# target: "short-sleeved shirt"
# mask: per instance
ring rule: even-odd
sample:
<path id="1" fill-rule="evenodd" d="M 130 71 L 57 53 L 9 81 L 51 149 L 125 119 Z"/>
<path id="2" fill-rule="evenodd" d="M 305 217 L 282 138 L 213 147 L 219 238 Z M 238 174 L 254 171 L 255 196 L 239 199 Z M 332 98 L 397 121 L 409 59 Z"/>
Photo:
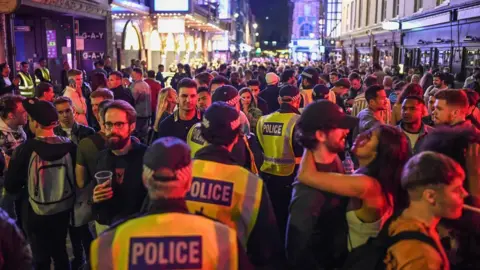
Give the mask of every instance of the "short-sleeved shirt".
<path id="1" fill-rule="evenodd" d="M 97 154 L 101 151 L 105 149 L 105 145 L 106 139 L 105 135 L 99 132 L 81 140 L 78 146 L 77 153 L 76 164 L 80 165 L 86 168 L 89 178 L 85 180 L 87 184 L 91 179 L 93 179 L 97 164 Z"/>
<path id="2" fill-rule="evenodd" d="M 159 125 L 158 139 L 159 138 L 171 136 L 187 141 L 186 140 L 188 133 L 192 126 L 201 121 L 202 117 L 199 111 L 192 119 L 188 120 L 181 120 L 178 114 L 178 111 L 176 111 L 171 115 L 164 119 Z"/>

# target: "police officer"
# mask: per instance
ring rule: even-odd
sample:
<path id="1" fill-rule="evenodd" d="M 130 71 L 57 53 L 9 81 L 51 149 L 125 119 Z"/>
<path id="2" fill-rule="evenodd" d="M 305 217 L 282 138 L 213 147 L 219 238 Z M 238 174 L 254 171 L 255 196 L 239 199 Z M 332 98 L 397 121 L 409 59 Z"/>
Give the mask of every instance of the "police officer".
<path id="1" fill-rule="evenodd" d="M 32 78 L 28 71 L 29 67 L 29 66 L 27 62 L 21 62 L 20 68 L 21 67 L 20 71 L 18 74 L 19 79 L 20 77 L 20 82 L 19 86 L 20 94 L 25 97 L 30 98 L 34 97 L 35 93 L 35 86 Z"/>
<path id="2" fill-rule="evenodd" d="M 259 173 L 255 162 L 255 154 L 253 149 L 252 151 L 252 145 L 254 148 L 256 142 L 254 134 L 250 134 L 250 129 L 248 120 L 245 114 L 240 109 L 240 97 L 237 89 L 229 85 L 218 87 L 212 97 L 212 102 L 222 101 L 227 103 L 230 106 L 236 109 L 239 114 L 241 133 L 240 138 L 232 150 L 232 154 L 236 160 L 236 162 L 252 172 Z M 201 149 L 206 145 L 206 141 L 200 136 L 201 123 L 198 123 L 192 127 L 187 135 L 187 144 L 192 148 L 192 158 L 197 151 Z"/>
<path id="3" fill-rule="evenodd" d="M 239 112 L 224 102 L 215 102 L 206 110 L 201 125 L 201 135 L 209 144 L 197 152 L 193 164 L 193 181 L 189 192 L 186 197 L 188 210 L 192 213 L 201 213 L 217 220 L 236 230 L 240 240 L 255 267 L 265 267 L 269 269 L 282 269 L 285 265 L 284 251 L 281 244 L 275 217 L 267 191 L 259 177 L 240 166 L 235 161 L 231 154 L 234 145 L 239 140 L 240 128 Z"/>
<path id="4" fill-rule="evenodd" d="M 184 142 L 177 138 L 171 137 L 165 137 L 154 142 L 147 150 L 144 156 L 144 164 L 142 178 L 152 204 L 148 213 L 132 219 L 128 219 L 113 226 L 93 242 L 91 248 L 91 269 L 187 269 L 252 269 L 250 263 L 237 239 L 236 231 L 206 217 L 189 214 L 185 202 L 185 195 L 190 187 L 192 179 L 192 168 L 189 148 Z"/>
<path id="5" fill-rule="evenodd" d="M 285 235 L 286 225 L 288 217 L 288 211 L 294 178 L 303 153 L 303 148 L 294 141 L 295 127 L 297 121 L 300 117 L 300 113 L 298 109 L 300 105 L 301 97 L 299 90 L 296 86 L 286 85 L 280 89 L 278 100 L 280 104 L 280 109 L 273 113 L 260 118 L 257 125 L 257 136 L 264 153 L 264 160 L 260 170 L 261 177 L 265 181 L 275 212 L 281 235 Z"/>
<path id="6" fill-rule="evenodd" d="M 39 59 L 39 63 L 40 67 L 35 70 L 35 82 L 37 85 L 41 82 L 42 82 L 52 83 L 51 80 L 50 72 L 47 67 L 47 60 L 43 57 Z"/>

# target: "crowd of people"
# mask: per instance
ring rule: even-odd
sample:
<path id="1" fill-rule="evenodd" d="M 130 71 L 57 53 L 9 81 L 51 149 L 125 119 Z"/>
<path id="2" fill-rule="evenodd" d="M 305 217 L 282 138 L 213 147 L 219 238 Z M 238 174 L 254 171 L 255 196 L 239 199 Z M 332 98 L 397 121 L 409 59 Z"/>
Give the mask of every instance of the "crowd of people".
<path id="1" fill-rule="evenodd" d="M 178 63 L 174 77 L 164 76 L 164 66 L 159 64 L 158 71 L 148 70 L 144 61 L 132 60 L 132 65 L 120 71 L 111 68 L 111 58 L 96 62 L 90 75 L 66 65 L 62 77 L 63 92 L 55 92 L 45 60 L 31 77 L 26 63 L 17 77 L 11 80 L 8 64 L 0 64 L 0 162 L 2 185 L 0 228 L 0 268 L 13 269 L 87 269 L 137 269 L 150 267 L 161 269 L 378 269 L 480 269 L 480 217 L 478 213 L 463 211 L 465 205 L 480 207 L 480 112 L 478 107 L 480 88 L 480 68 L 459 87 L 449 70 L 413 68 L 402 74 L 395 69 L 378 65 L 349 67 L 342 63 L 313 63 L 306 65 L 273 62 L 242 64 L 221 64 L 214 70 L 206 65 L 195 68 Z"/>

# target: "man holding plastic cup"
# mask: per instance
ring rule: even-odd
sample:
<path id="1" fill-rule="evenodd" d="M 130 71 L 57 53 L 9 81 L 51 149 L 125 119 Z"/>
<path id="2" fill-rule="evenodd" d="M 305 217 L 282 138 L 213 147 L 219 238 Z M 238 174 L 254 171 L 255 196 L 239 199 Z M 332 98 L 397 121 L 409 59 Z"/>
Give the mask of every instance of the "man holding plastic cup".
<path id="1" fill-rule="evenodd" d="M 136 115 L 135 109 L 125 101 L 117 100 L 109 104 L 103 111 L 103 115 L 105 130 L 107 149 L 99 153 L 97 157 L 97 167 L 94 175 L 96 179 L 97 183 L 93 191 L 93 212 L 98 223 L 109 226 L 115 222 L 131 215 L 139 213 L 146 195 L 146 189 L 142 182 L 143 156 L 146 150 L 146 146 L 138 142 L 138 139 L 130 136 L 135 129 Z"/>

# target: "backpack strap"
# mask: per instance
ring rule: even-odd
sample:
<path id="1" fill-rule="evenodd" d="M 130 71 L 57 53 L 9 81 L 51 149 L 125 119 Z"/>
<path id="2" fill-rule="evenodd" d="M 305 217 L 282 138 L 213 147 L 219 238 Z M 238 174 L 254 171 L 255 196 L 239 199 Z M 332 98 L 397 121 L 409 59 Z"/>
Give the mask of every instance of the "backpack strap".
<path id="1" fill-rule="evenodd" d="M 401 241 L 406 240 L 417 240 L 427 244 L 433 247 L 437 252 L 441 253 L 435 241 L 430 237 L 420 232 L 416 231 L 404 231 L 406 232 L 401 232 L 395 235 L 390 237 L 388 241 L 387 250 L 392 246 Z"/>

